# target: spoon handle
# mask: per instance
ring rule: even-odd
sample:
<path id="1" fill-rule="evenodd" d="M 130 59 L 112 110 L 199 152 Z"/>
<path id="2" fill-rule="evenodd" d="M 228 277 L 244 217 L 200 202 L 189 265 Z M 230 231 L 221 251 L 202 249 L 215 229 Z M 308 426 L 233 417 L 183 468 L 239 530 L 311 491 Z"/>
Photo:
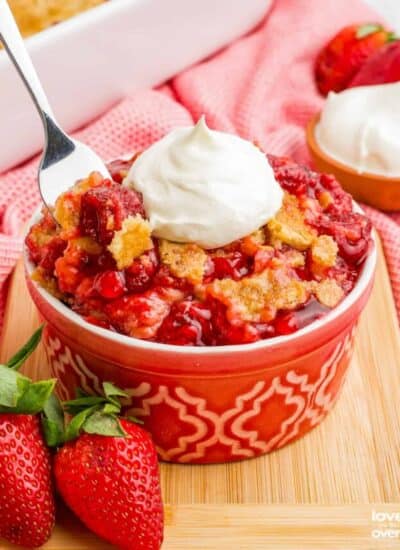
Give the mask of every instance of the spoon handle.
<path id="1" fill-rule="evenodd" d="M 35 104 L 43 121 L 46 130 L 49 118 L 54 120 L 53 113 L 30 57 L 27 51 L 23 40 L 11 11 L 6 0 L 0 0 L 0 40 L 3 44 L 11 60 L 21 77 Z"/>

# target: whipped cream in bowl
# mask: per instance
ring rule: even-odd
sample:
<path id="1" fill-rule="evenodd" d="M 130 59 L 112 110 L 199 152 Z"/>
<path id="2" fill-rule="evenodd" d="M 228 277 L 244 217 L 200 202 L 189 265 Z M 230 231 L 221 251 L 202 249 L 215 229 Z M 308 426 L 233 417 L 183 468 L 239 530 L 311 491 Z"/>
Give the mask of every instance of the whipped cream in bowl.
<path id="1" fill-rule="evenodd" d="M 360 174 L 366 173 L 393 178 L 400 178 L 400 82 L 394 83 L 350 88 L 339 93 L 330 92 L 321 113 L 319 121 L 315 128 L 315 138 L 320 148 L 325 154 L 339 162 L 353 169 Z"/>
<path id="2" fill-rule="evenodd" d="M 267 223 L 278 211 L 282 204 L 283 192 L 265 155 L 252 143 L 232 134 L 210 130 L 203 116 L 195 126 L 175 129 L 144 151 L 134 163 L 124 181 L 124 185 L 131 186 L 142 194 L 144 205 L 153 233 L 157 237 L 178 242 L 195 243 L 204 248 L 211 249 L 226 245 L 251 233 Z"/>

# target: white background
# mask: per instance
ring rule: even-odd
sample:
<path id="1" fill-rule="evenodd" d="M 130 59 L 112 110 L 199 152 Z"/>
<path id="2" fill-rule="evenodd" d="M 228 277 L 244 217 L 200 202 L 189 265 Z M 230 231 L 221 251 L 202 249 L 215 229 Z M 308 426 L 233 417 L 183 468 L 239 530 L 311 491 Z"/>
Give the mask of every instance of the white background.
<path id="1" fill-rule="evenodd" d="M 400 34 L 400 0 L 364 0 L 369 4 L 377 10 L 381 12 L 388 22 L 392 28 Z"/>

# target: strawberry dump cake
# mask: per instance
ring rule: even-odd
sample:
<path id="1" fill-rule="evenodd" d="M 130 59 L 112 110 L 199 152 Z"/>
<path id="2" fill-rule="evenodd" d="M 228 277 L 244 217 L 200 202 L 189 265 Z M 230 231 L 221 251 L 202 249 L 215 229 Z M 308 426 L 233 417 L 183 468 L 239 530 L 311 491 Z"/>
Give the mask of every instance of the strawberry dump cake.
<path id="1" fill-rule="evenodd" d="M 266 156 L 249 142 L 244 150 L 237 137 L 231 136 L 221 145 L 220 133 L 207 130 L 201 121 L 190 134 L 175 134 L 174 148 L 179 139 L 179 155 L 186 146 L 185 160 L 178 158 L 169 136 L 149 148 L 163 157 L 146 156 L 146 151 L 128 161 L 116 161 L 108 165 L 112 179 L 104 179 L 94 172 L 59 197 L 52 211 L 44 210 L 40 220 L 32 226 L 26 239 L 29 256 L 34 265 L 33 279 L 89 322 L 130 336 L 168 344 L 202 346 L 241 344 L 292 333 L 323 316 L 336 307 L 353 288 L 370 247 L 371 224 L 365 216 L 354 211 L 351 198 L 332 176 L 316 173 L 285 158 Z M 202 171 L 202 164 L 211 159 L 212 169 L 208 166 L 207 181 L 218 180 L 230 183 L 216 190 L 210 185 L 196 189 L 198 182 L 188 170 L 188 158 L 195 171 Z M 273 182 L 265 197 L 261 188 L 258 196 L 253 185 L 264 168 Z M 165 159 L 165 148 L 180 170 L 175 188 L 180 190 L 178 196 L 170 187 L 172 169 Z M 234 181 L 241 178 L 250 178 L 244 182 L 248 197 L 239 193 Z M 254 173 L 247 173 L 237 162 L 254 161 Z M 196 192 L 181 200 L 188 181 Z M 196 148 L 200 136 L 203 141 L 200 155 Z M 233 165 L 223 169 L 230 155 Z M 248 208 L 252 211 L 247 218 L 241 214 Z M 209 135 L 193 135 L 207 131 Z M 227 196 L 231 188 L 234 198 Z"/>

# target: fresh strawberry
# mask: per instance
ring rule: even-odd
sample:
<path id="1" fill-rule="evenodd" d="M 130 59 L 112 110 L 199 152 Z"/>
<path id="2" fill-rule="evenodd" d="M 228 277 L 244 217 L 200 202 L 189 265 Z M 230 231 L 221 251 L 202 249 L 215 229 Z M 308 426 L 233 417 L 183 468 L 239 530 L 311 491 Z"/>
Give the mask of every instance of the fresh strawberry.
<path id="1" fill-rule="evenodd" d="M 338 92 L 346 88 L 348 84 L 368 58 L 376 52 L 387 43 L 395 39 L 394 34 L 386 29 L 380 24 L 371 23 L 360 25 L 354 25 L 346 27 L 333 37 L 317 56 L 315 67 L 315 76 L 318 89 L 323 95 L 327 95 L 329 91 L 333 91 Z"/>
<path id="2" fill-rule="evenodd" d="M 56 380 L 33 382 L 16 371 L 40 342 L 41 328 L 18 353 L 4 365 L 0 365 L 0 536 L 15 544 L 34 548 L 43 545 L 50 537 L 55 522 L 55 511 L 51 477 L 50 455 L 43 438 L 39 415 L 48 406 Z"/>
<path id="3" fill-rule="evenodd" d="M 119 418 L 121 406 L 118 397 L 128 395 L 109 383 L 103 383 L 104 397 L 90 396 L 80 392 L 77 399 L 65 403 L 65 410 L 74 416 L 66 431 L 66 443 L 55 455 L 54 471 L 57 488 L 66 503 L 89 528 L 101 537 L 122 549 L 131 550 L 159 550 L 163 537 L 163 511 L 156 451 L 150 436 L 132 420 Z"/>
<path id="4" fill-rule="evenodd" d="M 380 49 L 365 62 L 351 81 L 348 87 L 383 84 L 400 81 L 400 39 L 388 44 L 387 44 Z"/>

